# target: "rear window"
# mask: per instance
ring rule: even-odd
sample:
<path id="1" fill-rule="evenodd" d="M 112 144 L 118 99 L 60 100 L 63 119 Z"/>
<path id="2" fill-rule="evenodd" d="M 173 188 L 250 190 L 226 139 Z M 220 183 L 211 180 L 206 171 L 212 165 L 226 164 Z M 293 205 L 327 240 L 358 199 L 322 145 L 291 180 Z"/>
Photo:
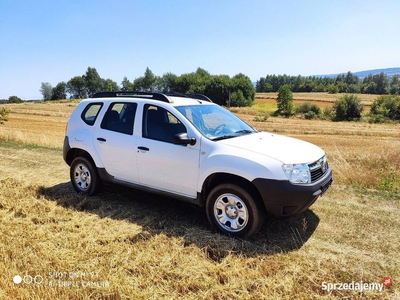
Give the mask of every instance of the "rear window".
<path id="1" fill-rule="evenodd" d="M 89 103 L 84 110 L 81 115 L 82 120 L 87 124 L 91 126 L 94 124 L 103 104 L 104 103 Z"/>

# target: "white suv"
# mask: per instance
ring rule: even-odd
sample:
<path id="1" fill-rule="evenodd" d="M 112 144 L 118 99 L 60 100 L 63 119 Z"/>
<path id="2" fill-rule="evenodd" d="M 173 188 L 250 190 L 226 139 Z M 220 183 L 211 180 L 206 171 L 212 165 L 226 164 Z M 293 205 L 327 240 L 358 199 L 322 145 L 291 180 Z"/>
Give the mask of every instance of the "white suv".
<path id="1" fill-rule="evenodd" d="M 219 231 L 233 236 L 248 237 L 259 231 L 266 214 L 278 218 L 287 218 L 303 212 L 313 204 L 317 198 L 326 192 L 332 183 L 332 173 L 323 150 L 315 145 L 300 140 L 266 132 L 259 132 L 225 109 L 213 103 L 203 95 L 191 95 L 136 92 L 104 92 L 82 101 L 72 113 L 67 125 L 63 151 L 64 160 L 70 167 L 70 176 L 72 184 L 77 191 L 91 196 L 99 192 L 103 180 L 130 186 L 134 188 L 163 194 L 205 207 L 209 222 Z"/>

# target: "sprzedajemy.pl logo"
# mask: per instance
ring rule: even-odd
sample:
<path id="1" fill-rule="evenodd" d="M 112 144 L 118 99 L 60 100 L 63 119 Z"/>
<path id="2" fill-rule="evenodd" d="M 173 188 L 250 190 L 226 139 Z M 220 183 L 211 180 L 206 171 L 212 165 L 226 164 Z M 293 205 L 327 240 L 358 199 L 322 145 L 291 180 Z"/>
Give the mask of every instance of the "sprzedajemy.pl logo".
<path id="1" fill-rule="evenodd" d="M 363 282 L 362 280 L 359 282 L 351 281 L 353 282 L 343 283 L 334 283 L 322 282 L 322 290 L 326 290 L 326 291 L 330 292 L 334 290 L 350 290 L 359 291 L 360 293 L 364 291 L 378 291 L 382 292 L 384 287 L 388 287 L 392 285 L 392 280 L 390 277 L 387 277 L 383 278 L 382 283 L 373 283 Z"/>

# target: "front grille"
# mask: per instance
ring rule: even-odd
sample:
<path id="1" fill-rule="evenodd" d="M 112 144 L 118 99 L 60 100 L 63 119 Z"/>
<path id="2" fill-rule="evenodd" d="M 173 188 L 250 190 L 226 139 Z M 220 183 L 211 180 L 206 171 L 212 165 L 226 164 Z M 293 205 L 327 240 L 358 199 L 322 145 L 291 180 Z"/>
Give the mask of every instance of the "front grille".
<path id="1" fill-rule="evenodd" d="M 326 159 L 325 155 L 324 157 L 313 163 L 308 165 L 310 170 L 311 176 L 311 181 L 312 183 L 315 182 L 321 178 L 329 168 L 328 164 L 326 160 Z"/>

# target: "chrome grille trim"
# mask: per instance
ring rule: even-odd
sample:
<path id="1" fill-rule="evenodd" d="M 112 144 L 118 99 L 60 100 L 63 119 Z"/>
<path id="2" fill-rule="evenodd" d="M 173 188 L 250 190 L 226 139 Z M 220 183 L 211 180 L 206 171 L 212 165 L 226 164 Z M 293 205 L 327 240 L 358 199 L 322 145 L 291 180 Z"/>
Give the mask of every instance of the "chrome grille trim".
<path id="1" fill-rule="evenodd" d="M 325 174 L 329 167 L 327 161 L 326 156 L 323 156 L 323 157 L 316 161 L 308 165 L 310 171 L 311 177 L 311 183 L 318 181 Z"/>

